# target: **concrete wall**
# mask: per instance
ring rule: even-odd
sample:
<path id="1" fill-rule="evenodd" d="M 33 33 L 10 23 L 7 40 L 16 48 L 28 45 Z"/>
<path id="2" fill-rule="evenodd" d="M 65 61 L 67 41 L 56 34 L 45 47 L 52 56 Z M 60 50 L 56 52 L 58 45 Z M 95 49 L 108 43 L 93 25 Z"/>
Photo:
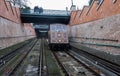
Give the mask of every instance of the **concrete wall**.
<path id="1" fill-rule="evenodd" d="M 100 4 L 102 5 L 98 5 L 96 1 L 94 1 L 92 5 L 88 7 L 86 6 L 82 9 L 84 10 L 72 11 L 71 14 L 71 19 L 69 24 L 70 30 L 70 37 L 74 37 L 71 40 L 76 42 L 89 43 L 91 44 L 82 44 L 82 45 L 92 48 L 109 53 L 116 55 L 120 54 L 120 50 L 119 52 L 120 48 L 120 0 L 114 0 L 117 2 L 113 3 L 112 0 L 102 0 L 104 1 Z M 118 46 L 117 48 L 110 46 L 104 46 L 90 45 L 92 44 L 113 45 Z"/>
<path id="2" fill-rule="evenodd" d="M 26 33 L 26 36 L 29 38 L 35 37 L 36 35 L 35 31 L 32 25 L 33 24 L 28 23 L 24 23 L 24 29 Z"/>
<path id="3" fill-rule="evenodd" d="M 4 48 L 20 42 L 31 38 L 35 37 L 35 33 L 34 28 L 30 25 L 32 24 L 25 24 L 21 23 L 20 15 L 20 11 L 18 7 L 15 7 L 11 6 L 10 2 L 5 2 L 5 0 L 0 0 L 0 49 L 3 49 Z"/>
<path id="4" fill-rule="evenodd" d="M 79 38 L 74 38 L 73 41 L 80 42 L 91 43 L 102 44 L 106 44 L 110 45 L 108 44 L 119 45 L 120 47 L 120 15 L 115 15 L 117 16 L 113 16 L 98 20 L 91 22 L 86 23 L 77 25 L 75 26 L 70 27 L 71 29 L 70 33 L 70 37 L 81 37 Z M 86 46 L 97 49 L 103 51 L 110 52 L 114 53 L 113 52 L 117 54 L 120 54 L 120 52 L 118 48 L 108 47 L 104 47 L 92 45 L 88 45 L 90 46 L 83 44 Z M 92 39 L 92 38 L 96 38 L 97 39 Z M 112 40 L 114 41 L 111 41 Z"/>

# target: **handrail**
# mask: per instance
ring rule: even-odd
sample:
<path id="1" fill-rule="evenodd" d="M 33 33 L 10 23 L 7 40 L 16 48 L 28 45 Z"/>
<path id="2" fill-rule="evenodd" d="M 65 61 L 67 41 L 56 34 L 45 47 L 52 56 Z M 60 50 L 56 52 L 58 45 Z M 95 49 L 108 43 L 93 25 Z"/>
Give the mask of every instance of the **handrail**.
<path id="1" fill-rule="evenodd" d="M 27 37 L 33 36 L 35 35 L 29 35 L 25 36 L 17 36 L 9 37 L 11 36 L 7 37 L 0 37 L 0 39 L 4 39 L 15 38 Z"/>
<path id="2" fill-rule="evenodd" d="M 120 44 L 115 44 L 117 45 L 113 44 L 108 44 L 98 43 L 94 43 L 82 42 L 70 41 L 70 42 L 74 43 L 78 43 L 82 44 L 91 45 L 101 46 L 112 47 L 120 48 Z"/>
<path id="3" fill-rule="evenodd" d="M 110 39 L 98 38 L 94 38 L 82 37 L 69 37 L 71 40 L 71 38 L 82 39 L 87 39 L 94 40 L 98 40 L 111 41 L 118 42 L 119 40 L 114 39 Z"/>
<path id="4" fill-rule="evenodd" d="M 21 9 L 21 13 L 24 14 L 28 14 L 41 15 L 56 15 L 65 16 L 69 16 L 70 15 L 70 11 L 62 10 L 54 10 L 44 9 L 43 12 L 39 13 L 40 12 L 34 12 L 34 9 Z"/>

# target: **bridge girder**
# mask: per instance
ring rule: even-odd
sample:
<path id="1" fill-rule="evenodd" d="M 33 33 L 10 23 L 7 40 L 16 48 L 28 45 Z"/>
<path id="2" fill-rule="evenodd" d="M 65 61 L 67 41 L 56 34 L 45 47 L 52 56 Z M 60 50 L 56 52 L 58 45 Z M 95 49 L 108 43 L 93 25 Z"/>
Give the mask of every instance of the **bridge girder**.
<path id="1" fill-rule="evenodd" d="M 57 23 L 68 24 L 70 19 L 70 16 L 69 15 L 67 16 L 51 15 L 36 15 L 32 14 L 34 15 L 30 14 L 21 14 L 21 19 L 23 23 L 33 23 L 46 24 Z"/>

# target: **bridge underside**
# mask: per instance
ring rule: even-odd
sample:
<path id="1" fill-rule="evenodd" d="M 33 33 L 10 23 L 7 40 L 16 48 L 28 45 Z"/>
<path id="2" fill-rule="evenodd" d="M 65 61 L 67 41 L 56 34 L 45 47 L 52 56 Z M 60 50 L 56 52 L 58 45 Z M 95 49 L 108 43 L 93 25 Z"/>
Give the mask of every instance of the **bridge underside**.
<path id="1" fill-rule="evenodd" d="M 65 16 L 51 15 L 37 15 L 25 14 L 21 14 L 21 19 L 23 23 L 34 23 L 47 24 L 57 23 L 68 24 L 69 22 L 70 16 Z"/>

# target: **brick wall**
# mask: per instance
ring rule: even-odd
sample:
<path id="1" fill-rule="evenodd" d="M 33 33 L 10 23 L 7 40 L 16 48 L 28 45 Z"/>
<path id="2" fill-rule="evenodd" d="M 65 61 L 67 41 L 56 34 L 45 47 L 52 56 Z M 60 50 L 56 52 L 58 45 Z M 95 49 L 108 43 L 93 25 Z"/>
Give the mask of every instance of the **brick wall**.
<path id="1" fill-rule="evenodd" d="M 116 2 L 115 3 L 111 2 L 114 0 L 103 0 L 103 1 L 100 6 L 99 4 L 98 6 L 97 1 L 94 1 L 92 5 L 88 7 L 89 6 L 85 6 L 82 10 L 72 11 L 71 13 L 71 17 L 69 25 L 75 25 L 84 23 L 89 22 L 100 19 L 110 16 L 118 14 L 120 14 L 120 0 L 116 0 Z"/>
<path id="2" fill-rule="evenodd" d="M 5 0 L 0 0 L 0 16 L 7 19 L 17 23 L 20 23 L 21 22 L 20 17 L 20 12 L 18 7 L 14 7 L 9 3 L 11 2 L 5 2 Z"/>

